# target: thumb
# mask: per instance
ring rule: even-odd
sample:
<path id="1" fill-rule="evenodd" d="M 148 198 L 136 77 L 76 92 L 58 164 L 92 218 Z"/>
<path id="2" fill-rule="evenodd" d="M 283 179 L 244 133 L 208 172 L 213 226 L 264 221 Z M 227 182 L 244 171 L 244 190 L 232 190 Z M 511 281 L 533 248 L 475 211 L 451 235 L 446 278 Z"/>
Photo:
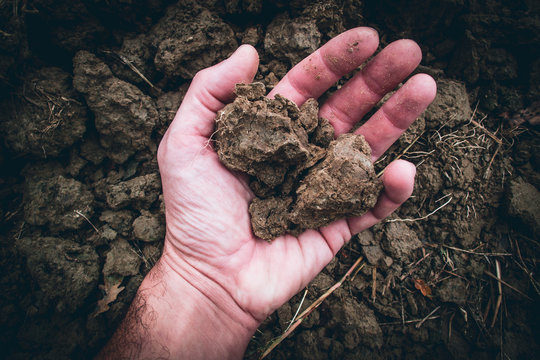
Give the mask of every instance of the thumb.
<path id="1" fill-rule="evenodd" d="M 184 135 L 195 135 L 209 137 L 213 131 L 214 121 L 217 111 L 233 100 L 235 84 L 244 82 L 252 82 L 258 67 L 259 60 L 257 52 L 251 45 L 242 45 L 227 59 L 213 66 L 200 71 L 195 76 L 169 129 L 173 131 L 177 130 Z"/>

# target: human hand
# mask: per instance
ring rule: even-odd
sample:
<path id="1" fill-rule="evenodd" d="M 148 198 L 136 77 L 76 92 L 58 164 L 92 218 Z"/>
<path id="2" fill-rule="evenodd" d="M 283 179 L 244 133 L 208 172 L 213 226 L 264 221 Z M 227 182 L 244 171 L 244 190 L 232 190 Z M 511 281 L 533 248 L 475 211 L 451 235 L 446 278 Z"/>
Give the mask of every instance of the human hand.
<path id="1" fill-rule="evenodd" d="M 258 66 L 257 54 L 253 48 L 244 45 L 228 60 L 196 75 L 175 118 L 160 145 L 159 158 L 167 217 L 167 235 L 163 260 L 179 272 L 188 272 L 198 278 L 197 282 L 214 282 L 234 300 L 242 310 L 259 322 L 304 287 L 314 278 L 352 236 L 386 217 L 411 195 L 416 168 L 406 161 L 397 161 L 388 166 L 383 177 L 385 189 L 374 209 L 361 217 L 339 220 L 319 230 L 308 230 L 297 238 L 287 235 L 277 238 L 270 244 L 255 238 L 251 231 L 248 208 L 253 195 L 244 176 L 227 170 L 220 162 L 208 141 L 214 130 L 216 112 L 233 99 L 233 91 L 235 83 L 252 81 Z M 422 52 L 413 41 L 401 40 L 390 45 L 369 62 L 367 66 L 321 106 L 320 114 L 332 123 L 337 135 L 347 132 L 389 91 L 394 89 L 420 62 Z M 358 67 L 377 49 L 378 39 L 376 32 L 369 28 L 357 28 L 339 35 L 293 68 L 270 93 L 270 98 L 279 93 L 300 105 L 309 98 L 318 98 L 342 76 Z M 435 83 L 429 76 L 421 74 L 413 77 L 369 120 L 356 132 L 364 135 L 371 147 L 373 160 L 377 159 L 425 109 L 435 96 Z"/>
<path id="2" fill-rule="evenodd" d="M 387 167 L 382 178 L 384 188 L 375 207 L 362 216 L 339 220 L 321 229 L 308 230 L 299 236 L 284 235 L 269 243 L 255 237 L 251 230 L 248 206 L 253 197 L 245 175 L 229 171 L 220 162 L 209 140 L 213 134 L 216 113 L 234 98 L 233 90 L 236 83 L 252 82 L 258 66 L 258 56 L 254 48 L 244 44 L 226 61 L 197 73 L 174 119 L 160 145 L 158 155 L 166 212 L 167 233 L 162 257 L 158 265 L 172 294 L 167 301 L 176 303 L 176 298 L 185 296 L 185 292 L 176 289 L 189 288 L 188 293 L 210 306 L 211 320 L 222 315 L 233 325 L 227 331 L 237 332 L 242 339 L 237 346 L 245 346 L 261 321 L 303 288 L 317 275 L 353 235 L 373 225 L 390 214 L 409 197 L 413 190 L 415 166 L 399 159 Z M 349 131 L 385 94 L 392 90 L 416 68 L 421 59 L 421 50 L 412 40 L 400 40 L 389 45 L 383 50 L 320 107 L 320 116 L 328 119 L 335 128 L 336 136 Z M 378 35 L 372 28 L 356 28 L 337 36 L 297 65 L 278 83 L 268 96 L 280 94 L 300 105 L 309 98 L 318 98 L 341 77 L 360 66 L 375 52 L 378 46 Z M 436 85 L 432 78 L 423 73 L 412 77 L 364 124 L 355 132 L 364 135 L 371 148 L 374 162 L 425 109 L 435 97 Z M 174 304 L 162 311 L 175 312 Z M 152 284 L 140 287 L 152 290 Z"/>

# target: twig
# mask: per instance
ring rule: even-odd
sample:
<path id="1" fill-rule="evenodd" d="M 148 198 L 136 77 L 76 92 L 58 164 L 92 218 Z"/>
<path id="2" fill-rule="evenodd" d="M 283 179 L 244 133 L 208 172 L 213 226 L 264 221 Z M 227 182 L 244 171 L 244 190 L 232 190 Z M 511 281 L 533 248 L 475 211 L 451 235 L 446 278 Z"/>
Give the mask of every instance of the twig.
<path id="1" fill-rule="evenodd" d="M 305 310 L 300 314 L 295 322 L 291 324 L 285 332 L 269 345 L 269 346 L 264 352 L 259 359 L 263 359 L 286 338 L 302 323 L 304 319 L 308 316 L 329 296 L 337 289 L 338 289 L 352 272 L 359 266 L 363 259 L 361 255 L 343 277 Z"/>
<path id="2" fill-rule="evenodd" d="M 448 270 L 443 269 L 443 271 L 447 273 L 456 277 L 458 277 L 468 282 L 468 281 L 469 280 L 464 277 Z"/>
<path id="3" fill-rule="evenodd" d="M 420 322 L 420 321 L 424 321 L 437 319 L 441 317 L 440 315 L 436 315 L 438 316 L 433 316 L 421 319 L 418 319 L 408 320 L 400 322 L 396 322 L 380 323 L 379 326 L 394 325 L 401 325 Z"/>
<path id="4" fill-rule="evenodd" d="M 438 306 L 432 311 L 415 326 L 417 329 L 420 328 L 427 319 L 440 309 L 441 306 Z"/>
<path id="5" fill-rule="evenodd" d="M 500 284 L 502 284 L 513 290 L 526 298 L 531 301 L 533 301 L 533 299 L 528 296 L 524 293 L 506 282 L 499 277 L 496 276 L 487 270 L 484 270 L 484 273 L 489 276 L 498 281 L 500 287 Z"/>
<path id="6" fill-rule="evenodd" d="M 372 287 L 372 292 L 371 296 L 372 298 L 372 302 L 374 303 L 376 299 L 376 288 L 377 284 L 376 280 L 377 274 L 377 268 L 375 267 L 373 267 L 372 274 L 372 278 L 373 282 Z"/>
<path id="7" fill-rule="evenodd" d="M 452 323 L 456 313 L 454 311 L 451 316 L 449 320 L 448 331 L 448 340 L 450 341 L 452 333 Z"/>
<path id="8" fill-rule="evenodd" d="M 472 251 L 470 250 L 462 249 L 443 244 L 442 246 L 449 249 L 457 251 L 475 255 L 486 256 L 512 256 L 512 254 L 508 253 L 488 253 L 480 252 L 482 253 Z"/>
<path id="9" fill-rule="evenodd" d="M 405 323 L 404 309 L 402 293 L 401 289 L 400 287 L 399 292 L 401 307 L 401 313 L 402 325 L 404 326 L 406 322 Z"/>
<path id="10" fill-rule="evenodd" d="M 520 262 L 519 262 L 514 257 L 514 261 L 518 266 L 518 267 L 522 269 L 529 278 L 532 285 L 536 292 L 540 295 L 540 287 L 537 281 L 534 279 L 532 271 L 530 271 L 527 267 L 521 254 L 521 252 L 518 241 L 515 237 L 514 239 L 510 238 L 511 242 L 515 243 L 516 248 L 517 252 Z M 535 242 L 532 243 L 537 245 L 539 245 Z"/>
<path id="11" fill-rule="evenodd" d="M 384 296 L 386 291 L 390 286 L 390 283 L 392 279 L 392 275 L 389 275 L 387 278 L 387 280 L 385 286 L 383 288 L 382 292 L 382 296 Z"/>
<path id="12" fill-rule="evenodd" d="M 145 76 L 140 70 L 135 67 L 132 62 L 123 55 L 121 54 L 116 54 L 121 60 L 145 82 L 151 87 L 151 88 L 156 89 L 156 88 Z"/>
<path id="13" fill-rule="evenodd" d="M 103 53 L 111 55 L 111 54 L 116 56 L 126 65 L 134 72 L 145 82 L 153 89 L 160 91 L 162 90 L 158 88 L 151 83 L 148 79 L 128 58 L 123 55 L 122 54 L 110 51 L 102 50 Z"/>
<path id="14" fill-rule="evenodd" d="M 489 310 L 491 306 L 492 301 L 492 297 L 489 297 L 488 302 L 486 306 L 485 310 L 482 317 L 484 325 L 487 321 L 487 319 L 489 314 Z"/>
<path id="15" fill-rule="evenodd" d="M 496 156 L 499 152 L 502 146 L 502 144 L 498 144 L 496 149 L 486 169 L 484 173 L 484 179 L 488 179 L 490 172 L 491 166 Z"/>
<path id="16" fill-rule="evenodd" d="M 412 274 L 417 265 L 419 264 L 431 255 L 432 253 L 430 252 L 425 255 L 420 259 L 411 265 L 411 267 L 408 272 L 400 277 L 401 282 L 402 281 L 407 277 Z"/>
<path id="17" fill-rule="evenodd" d="M 500 264 L 498 260 L 496 260 L 496 269 L 497 275 L 496 279 L 499 281 L 497 285 L 498 285 L 498 291 L 499 293 L 496 304 L 492 321 L 490 327 L 491 328 L 493 328 L 497 318 L 502 300 L 502 292 L 501 277 Z"/>

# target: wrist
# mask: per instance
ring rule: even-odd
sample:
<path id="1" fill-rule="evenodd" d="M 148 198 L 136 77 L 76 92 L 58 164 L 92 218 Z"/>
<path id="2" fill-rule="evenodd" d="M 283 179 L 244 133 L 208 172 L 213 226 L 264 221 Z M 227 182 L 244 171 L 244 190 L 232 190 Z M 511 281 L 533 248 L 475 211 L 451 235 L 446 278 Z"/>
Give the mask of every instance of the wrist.
<path id="1" fill-rule="evenodd" d="M 244 312 L 224 289 L 185 264 L 181 265 L 177 256 L 164 249 L 164 255 L 141 284 L 137 296 L 144 300 L 148 309 L 145 322 L 148 327 L 154 349 L 152 354 L 165 347 L 169 356 L 177 358 L 182 357 L 193 359 L 210 359 L 241 358 L 250 339 L 259 324 L 251 315 Z"/>

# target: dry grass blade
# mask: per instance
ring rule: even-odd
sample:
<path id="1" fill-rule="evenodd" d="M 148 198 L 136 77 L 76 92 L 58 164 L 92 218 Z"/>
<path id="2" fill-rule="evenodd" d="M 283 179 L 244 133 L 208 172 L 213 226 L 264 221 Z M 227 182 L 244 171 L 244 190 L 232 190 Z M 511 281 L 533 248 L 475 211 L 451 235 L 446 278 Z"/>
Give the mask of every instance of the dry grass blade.
<path id="1" fill-rule="evenodd" d="M 502 301 L 502 289 L 501 280 L 502 282 L 501 275 L 500 264 L 498 260 L 496 260 L 496 271 L 497 275 L 496 279 L 498 280 L 497 286 L 498 284 L 498 293 L 499 293 L 495 307 L 494 313 L 492 321 L 490 328 L 494 328 L 493 327 L 496 321 L 500 308 Z"/>
<path id="2" fill-rule="evenodd" d="M 146 77 L 142 72 L 133 65 L 133 63 L 124 56 L 120 54 L 116 54 L 120 59 L 123 62 L 134 72 L 145 82 L 153 89 L 157 89 Z"/>
<path id="3" fill-rule="evenodd" d="M 528 296 L 524 293 L 506 282 L 499 277 L 486 270 L 484 270 L 484 273 L 489 276 L 498 281 L 499 283 L 499 287 L 500 287 L 502 283 L 504 285 L 523 296 L 529 300 L 532 301 L 534 300 Z"/>
<path id="4" fill-rule="evenodd" d="M 484 127 L 484 126 L 472 119 L 469 121 L 474 125 L 482 130 L 491 138 L 497 143 L 500 145 L 502 145 L 502 140 L 497 137 L 490 131 Z"/>
<path id="5" fill-rule="evenodd" d="M 307 287 L 305 290 L 302 298 L 295 314 L 292 319 L 291 319 L 289 324 L 285 331 L 289 330 L 289 329 L 296 319 L 300 310 L 301 309 L 307 295 L 308 291 Z"/>
<path id="6" fill-rule="evenodd" d="M 137 75 L 147 84 L 153 89 L 158 91 L 161 92 L 162 90 L 154 85 L 127 57 L 119 53 L 105 50 L 102 50 L 101 52 L 112 56 L 117 58 L 118 59 L 127 66 Z"/>
<path id="7" fill-rule="evenodd" d="M 410 149 L 421 137 L 424 133 L 426 131 L 424 131 L 419 135 L 401 152 L 392 162 L 397 160 L 404 156 Z M 382 169 L 377 175 L 377 177 L 381 177 L 384 173 L 385 169 Z"/>
<path id="8" fill-rule="evenodd" d="M 101 234 L 101 233 L 97 228 L 82 212 L 78 210 L 74 210 L 75 214 L 76 212 L 77 216 L 79 216 L 83 217 L 93 228 L 100 236 Z"/>
<path id="9" fill-rule="evenodd" d="M 409 271 L 401 276 L 400 279 L 402 281 L 413 273 L 418 265 L 419 264 L 431 255 L 432 254 L 431 252 L 424 255 L 424 256 L 417 261 L 411 265 Z"/>
<path id="10" fill-rule="evenodd" d="M 433 314 L 439 310 L 441 306 L 438 306 L 433 310 L 425 317 L 419 322 L 414 326 L 417 328 L 417 329 L 421 327 L 425 321 L 429 319 Z"/>
<path id="11" fill-rule="evenodd" d="M 415 319 L 402 321 L 394 322 L 381 323 L 379 324 L 380 326 L 399 325 L 411 324 L 412 323 L 424 322 L 428 320 L 433 320 L 438 319 L 442 316 L 438 315 L 435 315 L 437 316 L 432 316 L 426 317 L 422 319 Z"/>
<path id="12" fill-rule="evenodd" d="M 270 344 L 260 357 L 259 359 L 263 359 L 269 354 L 286 338 L 301 324 L 306 317 L 310 314 L 329 296 L 337 289 L 339 288 L 355 269 L 359 266 L 363 259 L 361 255 L 343 277 L 305 310 L 301 313 L 295 321 L 290 325 L 286 331 Z"/>
<path id="13" fill-rule="evenodd" d="M 372 282 L 373 280 L 372 287 L 372 292 L 371 296 L 372 298 L 372 302 L 374 303 L 376 299 L 376 292 L 377 284 L 376 280 L 377 276 L 377 268 L 375 267 L 373 267 L 372 274 Z"/>
<path id="14" fill-rule="evenodd" d="M 471 250 L 462 249 L 446 245 L 443 244 L 442 246 L 449 249 L 470 254 L 484 256 L 512 256 L 512 254 L 508 253 L 491 253 L 479 252 L 475 252 Z"/>
<path id="15" fill-rule="evenodd" d="M 447 205 L 452 201 L 452 197 L 450 197 L 445 203 L 440 206 L 430 213 L 426 215 L 419 218 L 413 218 L 399 219 L 401 218 L 388 220 L 385 222 L 412 222 L 424 220 L 431 216 Z"/>

